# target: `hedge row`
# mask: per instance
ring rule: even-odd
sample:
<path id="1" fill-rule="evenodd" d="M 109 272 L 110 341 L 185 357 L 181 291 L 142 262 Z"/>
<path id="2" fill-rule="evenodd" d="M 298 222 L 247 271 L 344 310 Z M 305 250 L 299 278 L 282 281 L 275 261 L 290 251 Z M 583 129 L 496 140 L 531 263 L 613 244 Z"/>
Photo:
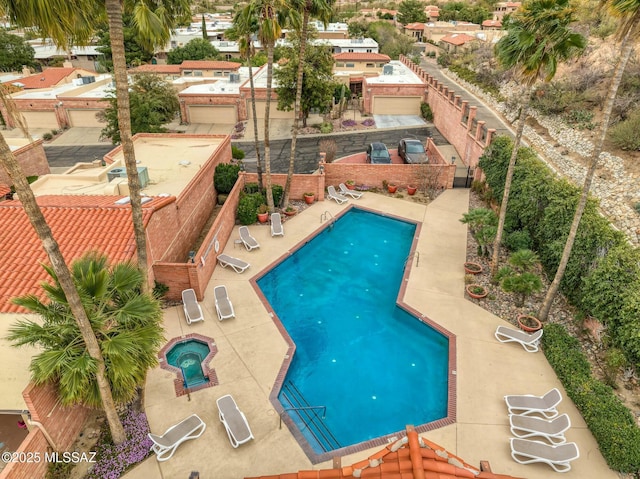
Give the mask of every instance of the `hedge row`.
<path id="1" fill-rule="evenodd" d="M 629 244 L 623 234 L 613 228 L 607 220 L 598 213 L 596 200 L 590 199 L 584 212 L 566 271 L 561 286 L 563 292 L 571 302 L 585 313 L 594 317 L 606 325 L 611 344 L 623 350 L 630 364 L 640 367 L 640 251 Z M 552 279 L 557 269 L 581 190 L 566 181 L 555 176 L 530 148 L 519 148 L 505 223 L 505 246 L 529 244 L 539 255 L 547 276 Z M 479 161 L 494 200 L 501 201 L 503 192 L 506 172 L 513 145 L 510 138 L 500 136 L 495 138 Z"/>
<path id="2" fill-rule="evenodd" d="M 611 388 L 592 376 L 589 362 L 581 350 L 578 340 L 571 336 L 564 327 L 558 324 L 549 324 L 545 326 L 542 342 L 544 353 L 570 397 L 580 411 L 599 446 L 601 452 L 611 469 L 627 473 L 640 473 L 640 431 L 631 413 L 615 394 Z"/>

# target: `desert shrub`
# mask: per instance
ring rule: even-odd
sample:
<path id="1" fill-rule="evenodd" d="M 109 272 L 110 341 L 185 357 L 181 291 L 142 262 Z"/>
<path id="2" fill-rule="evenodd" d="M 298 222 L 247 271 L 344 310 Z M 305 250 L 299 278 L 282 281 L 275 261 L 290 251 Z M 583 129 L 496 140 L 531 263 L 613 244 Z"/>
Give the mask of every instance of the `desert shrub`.
<path id="1" fill-rule="evenodd" d="M 619 148 L 623 150 L 640 150 L 640 135 L 638 135 L 638 131 L 640 131 L 640 110 L 636 110 L 625 120 L 618 123 L 616 125 L 609 129 L 608 134 L 611 141 Z"/>
<path id="2" fill-rule="evenodd" d="M 45 141 L 48 141 L 52 139 L 53 137 L 53 135 L 51 133 L 47 132 L 42 135 L 42 136 Z"/>
<path id="3" fill-rule="evenodd" d="M 232 152 L 232 158 L 238 160 L 244 159 L 245 157 L 245 152 L 241 149 L 233 145 L 231 146 Z"/>
<path id="4" fill-rule="evenodd" d="M 431 109 L 429 104 L 423 101 L 420 105 L 421 116 L 427 121 L 433 121 L 433 113 Z"/>
<path id="5" fill-rule="evenodd" d="M 56 135 L 58 134 L 58 130 L 56 129 L 52 129 L 51 132 L 51 134 L 55 136 Z"/>
<path id="6" fill-rule="evenodd" d="M 328 163 L 334 162 L 337 150 L 337 146 L 335 140 L 331 139 L 324 139 L 319 142 L 319 148 L 320 152 L 326 153 L 325 161 Z"/>
<path id="7" fill-rule="evenodd" d="M 333 124 L 329 122 L 323 122 L 320 126 L 320 132 L 324 134 L 327 134 L 333 132 Z"/>
<path id="8" fill-rule="evenodd" d="M 163 299 L 166 294 L 169 290 L 169 287 L 165 284 L 161 282 L 156 281 L 154 284 L 153 293 L 154 297 L 158 299 Z"/>
<path id="9" fill-rule="evenodd" d="M 261 193 L 255 193 L 251 194 L 242 194 L 238 204 L 237 215 L 238 219 L 242 225 L 247 225 L 255 223 L 257 220 L 257 210 L 260 204 L 264 203 L 264 199 Z"/>
<path id="10" fill-rule="evenodd" d="M 221 163 L 216 166 L 214 177 L 214 187 L 218 193 L 226 194 L 230 193 L 237 180 L 240 169 L 239 165 Z"/>

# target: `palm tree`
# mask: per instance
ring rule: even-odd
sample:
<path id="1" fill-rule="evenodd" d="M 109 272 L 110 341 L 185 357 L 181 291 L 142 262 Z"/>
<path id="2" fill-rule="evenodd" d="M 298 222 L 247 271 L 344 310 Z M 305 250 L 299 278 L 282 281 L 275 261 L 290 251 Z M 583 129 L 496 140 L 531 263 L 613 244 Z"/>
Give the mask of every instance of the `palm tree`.
<path id="1" fill-rule="evenodd" d="M 117 445 L 125 440 L 125 433 L 116 409 L 110 384 L 107 377 L 105 361 L 99 344 L 91 325 L 79 294 L 57 243 L 37 203 L 34 195 L 21 168 L 10 149 L 4 137 L 0 134 L 0 162 L 11 179 L 25 211 L 51 262 L 51 269 L 55 274 L 61 290 L 68 303 L 68 308 L 76 322 L 80 335 L 90 357 L 94 363 L 96 384 L 113 440 Z"/>
<path id="2" fill-rule="evenodd" d="M 79 292 L 81 301 L 107 365 L 106 373 L 116 403 L 126 404 L 134 398 L 137 388 L 143 384 L 148 369 L 157 365 L 157 352 L 164 338 L 161 324 L 162 314 L 159 301 L 150 294 L 139 294 L 143 275 L 133 263 L 121 263 L 109 266 L 106 256 L 96 253 L 89 253 L 73 262 L 71 267 L 73 283 Z M 13 298 L 13 302 L 40 316 L 43 321 L 21 320 L 10 328 L 8 338 L 15 347 L 25 345 L 38 346 L 41 351 L 32 358 L 30 367 L 33 381 L 38 384 L 55 382 L 62 405 L 82 404 L 95 408 L 101 406 L 101 394 L 96 385 L 95 362 L 88 352 L 79 327 L 74 318 L 60 281 L 54 270 L 44 266 L 52 281 L 41 285 L 48 299 L 44 302 L 34 295 Z"/>
<path id="3" fill-rule="evenodd" d="M 258 184 L 261 191 L 263 187 L 262 169 L 259 144 L 258 123 L 256 108 L 255 90 L 252 66 L 252 60 L 255 53 L 253 42 L 253 36 L 258 30 L 258 21 L 255 3 L 250 3 L 235 13 L 234 20 L 234 31 L 232 35 L 237 35 L 239 39 L 240 54 L 247 58 L 247 62 L 249 70 L 249 74 L 251 97 L 252 114 L 254 127 L 254 142 L 256 154 L 257 166 Z"/>
<path id="4" fill-rule="evenodd" d="M 275 207 L 273 197 L 271 177 L 269 128 L 270 124 L 269 118 L 270 112 L 272 90 L 273 74 L 274 49 L 276 40 L 280 38 L 282 33 L 282 26 L 285 22 L 286 14 L 289 10 L 280 0 L 259 0 L 256 6 L 259 18 L 258 37 L 263 47 L 267 52 L 267 70 L 266 93 L 264 128 L 264 151 L 265 163 L 266 191 L 267 203 L 269 211 L 273 214 Z"/>
<path id="5" fill-rule="evenodd" d="M 627 63 L 631 55 L 635 42 L 640 35 L 640 0 L 606 0 L 605 5 L 613 16 L 619 19 L 616 35 L 618 39 L 621 39 L 620 52 L 611 80 L 604 107 L 602 120 L 596 143 L 592 152 L 578 203 L 556 273 L 538 313 L 539 320 L 546 320 L 550 311 L 554 299 L 558 291 L 568 263 L 577 234 L 581 219 L 585 209 L 590 189 L 606 136 L 610 119 L 618 89 Z"/>
<path id="6" fill-rule="evenodd" d="M 574 9 L 569 6 L 569 0 L 531 0 L 524 3 L 518 11 L 511 16 L 506 26 L 507 33 L 495 46 L 497 60 L 503 67 L 513 70 L 518 79 L 525 87 L 526 91 L 522 100 L 516 135 L 507 171 L 503 196 L 500 209 L 497 233 L 495 238 L 491 266 L 491 274 L 495 276 L 498 266 L 500 248 L 513 173 L 530 102 L 536 83 L 541 79 L 546 82 L 551 81 L 555 75 L 559 62 L 565 61 L 581 53 L 586 45 L 586 40 L 581 34 L 573 32 L 568 26 L 573 20 Z"/>
<path id="7" fill-rule="evenodd" d="M 108 20 L 118 108 L 118 118 L 123 153 L 127 174 L 138 264 L 144 276 L 143 291 L 149 290 L 146 239 L 143 221 L 139 179 L 137 170 L 134 147 L 131 138 L 131 126 L 122 16 L 123 10 L 120 0 L 107 0 L 103 3 L 89 0 L 55 0 L 44 2 L 37 0 L 25 0 L 18 5 L 10 0 L 0 0 L 0 14 L 7 14 L 11 20 L 22 26 L 37 26 L 43 35 L 52 39 L 56 45 L 66 49 L 70 45 L 76 44 L 80 45 L 87 44 L 93 34 L 98 19 L 104 17 L 105 11 Z M 140 32 L 139 38 L 148 47 L 166 44 L 170 36 L 170 28 L 189 11 L 188 0 L 165 0 L 157 2 L 150 0 L 130 0 L 125 3 L 125 7 L 132 12 L 136 24 Z"/>
<path id="8" fill-rule="evenodd" d="M 296 94 L 294 106 L 294 123 L 292 131 L 290 157 L 288 173 L 283 196 L 282 204 L 286 206 L 289 202 L 289 195 L 291 183 L 294 171 L 296 145 L 301 113 L 301 106 L 303 79 L 306 45 L 307 44 L 309 23 L 310 16 L 319 17 L 326 25 L 329 21 L 332 13 L 331 0 L 301 0 L 303 15 L 300 36 L 300 42 L 297 75 L 296 86 Z"/>

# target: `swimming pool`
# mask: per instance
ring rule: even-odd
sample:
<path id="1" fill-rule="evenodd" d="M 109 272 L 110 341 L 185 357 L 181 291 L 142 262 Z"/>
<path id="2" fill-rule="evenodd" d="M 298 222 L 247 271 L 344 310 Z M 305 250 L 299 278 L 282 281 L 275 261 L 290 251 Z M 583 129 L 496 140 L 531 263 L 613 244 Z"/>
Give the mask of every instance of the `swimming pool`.
<path id="1" fill-rule="evenodd" d="M 280 402 L 315 453 L 319 454 L 404 430 L 407 424 L 426 424 L 446 417 L 448 404 L 449 339 L 395 304 L 416 229 L 415 224 L 354 208 L 259 279 L 257 283 L 295 344 L 296 350 L 278 396 Z"/>

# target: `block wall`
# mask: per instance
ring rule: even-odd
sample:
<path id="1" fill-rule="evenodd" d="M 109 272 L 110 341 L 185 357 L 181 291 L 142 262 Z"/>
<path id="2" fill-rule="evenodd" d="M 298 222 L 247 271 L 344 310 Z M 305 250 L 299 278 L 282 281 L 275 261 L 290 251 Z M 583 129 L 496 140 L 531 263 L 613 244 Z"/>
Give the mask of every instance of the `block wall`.
<path id="1" fill-rule="evenodd" d="M 14 156 L 20 165 L 26 177 L 27 176 L 42 176 L 50 173 L 50 169 L 43 146 L 43 140 L 39 139 L 18 149 L 13 152 Z M 0 168 L 0 182 L 11 186 L 13 183 L 3 168 Z"/>
<path id="2" fill-rule="evenodd" d="M 353 179 L 356 183 L 378 188 L 382 188 L 382 181 L 395 184 L 404 189 L 408 185 L 420 185 L 427 175 L 436 177 L 440 188 L 444 189 L 453 188 L 453 177 L 455 173 L 455 165 L 437 164 L 415 165 L 402 164 L 376 165 L 361 163 L 333 163 L 325 164 L 325 180 L 327 185 L 337 185 Z M 440 170 L 431 174 L 426 171 Z"/>

